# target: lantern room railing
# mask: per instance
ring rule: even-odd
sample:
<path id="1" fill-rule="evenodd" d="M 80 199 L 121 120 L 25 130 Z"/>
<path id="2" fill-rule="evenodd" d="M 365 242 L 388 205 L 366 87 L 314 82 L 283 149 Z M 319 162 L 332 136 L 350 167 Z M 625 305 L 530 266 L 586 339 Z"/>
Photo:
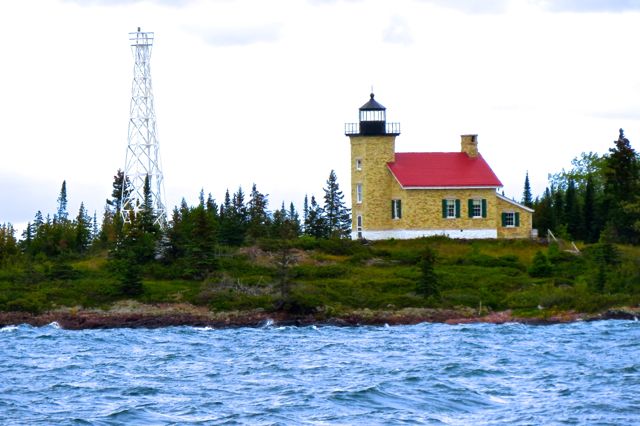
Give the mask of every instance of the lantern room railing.
<path id="1" fill-rule="evenodd" d="M 392 135 L 396 136 L 400 134 L 400 123 L 390 123 L 366 121 L 362 123 L 345 123 L 345 135 Z"/>

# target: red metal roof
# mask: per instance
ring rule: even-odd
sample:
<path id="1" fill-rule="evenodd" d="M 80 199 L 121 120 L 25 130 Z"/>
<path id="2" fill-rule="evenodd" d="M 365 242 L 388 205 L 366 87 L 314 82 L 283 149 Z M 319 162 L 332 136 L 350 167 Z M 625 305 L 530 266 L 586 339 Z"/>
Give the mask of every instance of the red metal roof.
<path id="1" fill-rule="evenodd" d="M 406 188 L 431 187 L 499 187 L 503 185 L 480 154 L 476 157 L 470 157 L 464 152 L 431 152 L 429 153 L 395 153 L 395 161 L 387 164 L 392 173 L 401 185 Z"/>

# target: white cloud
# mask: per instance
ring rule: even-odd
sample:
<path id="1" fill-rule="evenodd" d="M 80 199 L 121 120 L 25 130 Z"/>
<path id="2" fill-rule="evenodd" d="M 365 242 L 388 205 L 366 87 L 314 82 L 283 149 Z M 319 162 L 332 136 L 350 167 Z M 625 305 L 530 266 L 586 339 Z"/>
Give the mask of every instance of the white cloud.
<path id="1" fill-rule="evenodd" d="M 409 25 L 407 21 L 403 18 L 398 16 L 393 16 L 387 28 L 383 32 L 383 40 L 388 43 L 398 44 L 403 45 L 409 45 L 413 43 L 413 39 Z"/>
<path id="2" fill-rule="evenodd" d="M 558 12 L 613 12 L 640 11 L 640 0 L 542 0 L 536 2 L 549 11 Z"/>
<path id="3" fill-rule="evenodd" d="M 208 44 L 215 46 L 241 46 L 259 43 L 272 43 L 276 42 L 281 38 L 281 24 L 265 24 L 248 27 L 213 27 L 194 29 L 185 26 L 185 31 L 194 33 Z"/>

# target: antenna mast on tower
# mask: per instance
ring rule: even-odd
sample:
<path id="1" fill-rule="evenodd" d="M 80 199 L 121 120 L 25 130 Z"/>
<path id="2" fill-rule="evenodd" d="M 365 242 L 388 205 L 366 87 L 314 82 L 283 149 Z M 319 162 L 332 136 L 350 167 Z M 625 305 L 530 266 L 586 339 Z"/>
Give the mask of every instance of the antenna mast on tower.
<path id="1" fill-rule="evenodd" d="M 145 200 L 145 181 L 148 176 L 151 198 L 156 222 L 164 222 L 166 218 L 166 210 L 163 203 L 164 197 L 164 188 L 157 136 L 156 121 L 151 80 L 150 59 L 154 36 L 154 32 L 143 32 L 139 26 L 136 32 L 128 33 L 135 62 L 130 109 L 130 117 L 128 127 L 128 143 L 125 160 L 123 191 L 123 206 L 122 211 L 125 221 L 130 221 L 130 211 L 136 214 L 142 207 Z"/>

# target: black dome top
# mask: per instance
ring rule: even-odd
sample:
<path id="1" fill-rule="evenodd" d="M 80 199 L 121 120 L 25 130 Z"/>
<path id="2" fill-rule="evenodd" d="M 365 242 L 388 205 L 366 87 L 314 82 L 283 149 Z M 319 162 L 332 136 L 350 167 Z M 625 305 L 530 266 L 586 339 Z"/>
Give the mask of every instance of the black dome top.
<path id="1" fill-rule="evenodd" d="M 361 111 L 366 110 L 372 111 L 373 110 L 386 110 L 386 108 L 375 100 L 374 98 L 374 94 L 372 92 L 370 95 L 370 100 L 361 107 L 360 108 Z"/>

